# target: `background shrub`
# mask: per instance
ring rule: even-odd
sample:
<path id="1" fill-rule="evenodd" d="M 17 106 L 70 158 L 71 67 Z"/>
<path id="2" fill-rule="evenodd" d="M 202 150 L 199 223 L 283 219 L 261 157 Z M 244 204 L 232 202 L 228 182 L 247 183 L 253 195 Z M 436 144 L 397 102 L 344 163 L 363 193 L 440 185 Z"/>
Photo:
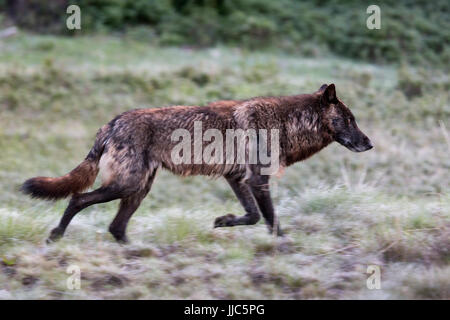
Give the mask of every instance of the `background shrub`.
<path id="1" fill-rule="evenodd" d="M 447 45 L 450 40 L 450 3 L 446 0 L 429 1 L 423 0 L 380 1 L 382 27 L 379 31 L 366 29 L 366 9 L 369 4 L 356 1 L 314 0 L 305 1 L 291 0 L 124 0 L 56 0 L 44 2 L 39 0 L 0 0 L 0 8 L 20 26 L 34 31 L 75 35 L 81 33 L 67 30 L 64 22 L 66 17 L 65 8 L 70 4 L 78 4 L 82 10 L 82 32 L 103 31 L 128 32 L 139 25 L 149 27 L 162 45 L 185 45 L 201 47 L 223 44 L 233 45 L 254 49 L 266 47 L 275 47 L 299 53 L 318 54 L 313 48 L 318 47 L 321 51 L 327 49 L 338 55 L 380 63 L 405 61 L 422 64 L 448 65 L 450 61 L 450 50 Z"/>

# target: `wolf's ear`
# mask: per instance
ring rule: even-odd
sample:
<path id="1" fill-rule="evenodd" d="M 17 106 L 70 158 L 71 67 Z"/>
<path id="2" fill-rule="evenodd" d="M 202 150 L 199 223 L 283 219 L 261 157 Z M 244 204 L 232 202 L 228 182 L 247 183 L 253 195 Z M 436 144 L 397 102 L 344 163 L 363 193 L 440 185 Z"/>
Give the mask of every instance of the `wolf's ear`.
<path id="1" fill-rule="evenodd" d="M 317 92 L 321 93 L 325 92 L 323 91 L 329 86 L 327 84 L 323 84 L 318 90 Z"/>
<path id="2" fill-rule="evenodd" d="M 334 103 L 338 102 L 337 101 L 336 91 L 335 86 L 334 84 L 330 84 L 323 90 L 322 97 L 322 101 L 327 104 Z M 323 85 L 321 88 L 322 89 Z"/>

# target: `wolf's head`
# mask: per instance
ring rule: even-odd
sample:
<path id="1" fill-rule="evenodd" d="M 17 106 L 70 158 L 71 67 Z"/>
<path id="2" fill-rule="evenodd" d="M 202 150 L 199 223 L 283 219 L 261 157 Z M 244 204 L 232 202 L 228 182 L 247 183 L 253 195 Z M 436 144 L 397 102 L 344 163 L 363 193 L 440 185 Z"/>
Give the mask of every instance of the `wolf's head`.
<path id="1" fill-rule="evenodd" d="M 336 89 L 334 84 L 327 85 L 323 84 L 317 92 L 320 98 L 320 105 L 323 121 L 326 128 L 333 138 L 336 141 L 350 150 L 356 152 L 362 152 L 374 148 L 370 140 L 357 126 L 354 116 L 347 106 L 338 99 L 336 95 Z"/>

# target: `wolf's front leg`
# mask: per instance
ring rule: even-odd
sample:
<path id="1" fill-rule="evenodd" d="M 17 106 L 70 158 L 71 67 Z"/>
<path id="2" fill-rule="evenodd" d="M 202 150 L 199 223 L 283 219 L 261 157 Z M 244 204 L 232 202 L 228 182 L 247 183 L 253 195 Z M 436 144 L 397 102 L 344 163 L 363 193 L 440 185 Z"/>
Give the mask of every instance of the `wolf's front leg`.
<path id="1" fill-rule="evenodd" d="M 251 225 L 255 224 L 260 220 L 260 216 L 257 205 L 253 197 L 250 187 L 245 183 L 240 181 L 240 179 L 232 178 L 226 178 L 240 202 L 244 208 L 246 212 L 246 214 L 242 216 L 237 216 L 230 214 L 216 218 L 214 224 L 214 228 L 221 227 L 230 227 L 238 225 Z"/>
<path id="2" fill-rule="evenodd" d="M 270 233 L 273 233 L 275 229 L 278 236 L 283 236 L 283 233 L 280 227 L 280 224 L 275 214 L 271 198 L 269 186 L 269 180 L 270 176 L 266 175 L 261 175 L 253 174 L 250 178 L 248 182 L 252 193 L 257 202 L 258 205 L 264 218 Z"/>

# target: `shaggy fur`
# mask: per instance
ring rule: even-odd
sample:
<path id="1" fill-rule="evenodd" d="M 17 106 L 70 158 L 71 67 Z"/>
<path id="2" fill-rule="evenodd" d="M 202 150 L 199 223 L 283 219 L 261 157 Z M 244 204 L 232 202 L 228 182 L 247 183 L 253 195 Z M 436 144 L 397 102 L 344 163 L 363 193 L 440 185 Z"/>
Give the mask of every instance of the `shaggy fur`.
<path id="1" fill-rule="evenodd" d="M 58 227 L 53 230 L 49 239 L 54 240 L 62 236 L 71 219 L 81 210 L 93 204 L 121 199 L 119 211 L 109 229 L 118 241 L 126 241 L 125 231 L 128 221 L 150 189 L 157 170 L 161 167 L 181 176 L 194 175 L 223 176 L 228 181 L 246 211 L 245 216 L 237 217 L 231 214 L 215 219 L 215 227 L 255 224 L 259 220 L 261 211 L 271 232 L 275 230 L 281 235 L 279 228 L 274 229 L 275 217 L 268 187 L 269 177 L 260 174 L 261 164 L 234 163 L 230 164 L 203 163 L 195 164 L 193 151 L 191 164 L 176 164 L 172 161 L 171 152 L 178 143 L 171 140 L 173 130 L 184 128 L 194 135 L 194 121 L 201 121 L 203 133 L 208 129 L 218 129 L 225 138 L 227 129 L 278 129 L 280 148 L 279 163 L 282 168 L 312 156 L 335 140 L 353 151 L 365 151 L 372 147 L 370 141 L 358 128 L 350 110 L 337 98 L 334 85 L 324 85 L 315 93 L 281 97 L 259 97 L 246 100 L 217 101 L 202 107 L 176 106 L 154 109 L 142 109 L 132 110 L 119 115 L 99 130 L 93 147 L 83 162 L 69 173 L 59 178 L 38 177 L 27 180 L 22 186 L 22 190 L 33 197 L 48 199 L 57 199 L 73 196 Z M 93 184 L 100 170 L 102 177 L 102 187 L 91 192 L 80 193 Z M 203 142 L 204 148 L 211 142 Z"/>

